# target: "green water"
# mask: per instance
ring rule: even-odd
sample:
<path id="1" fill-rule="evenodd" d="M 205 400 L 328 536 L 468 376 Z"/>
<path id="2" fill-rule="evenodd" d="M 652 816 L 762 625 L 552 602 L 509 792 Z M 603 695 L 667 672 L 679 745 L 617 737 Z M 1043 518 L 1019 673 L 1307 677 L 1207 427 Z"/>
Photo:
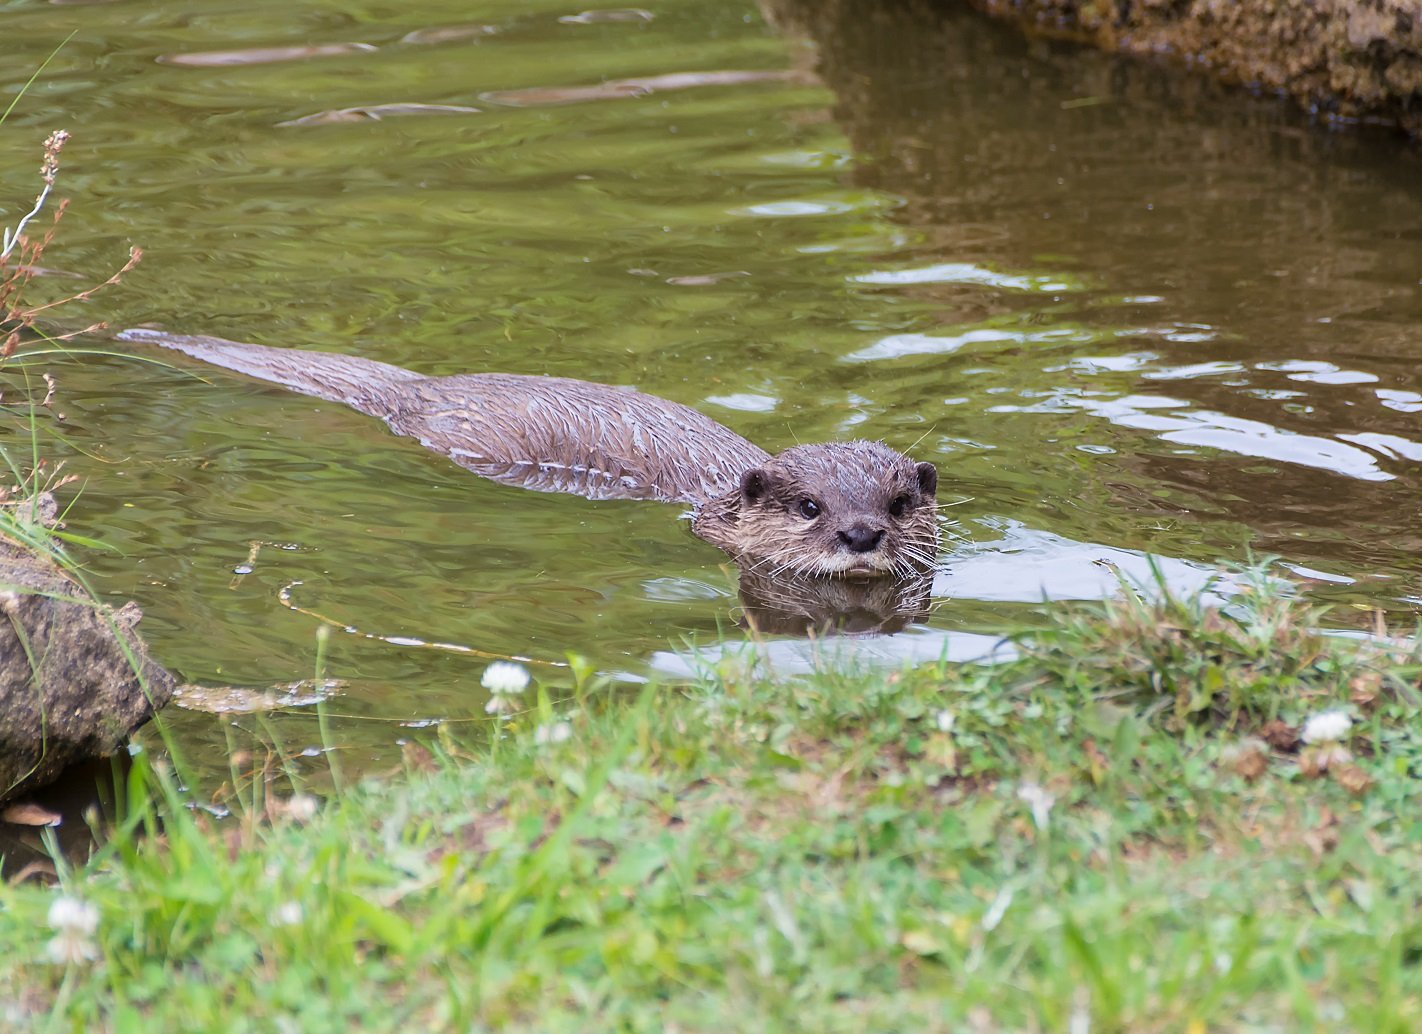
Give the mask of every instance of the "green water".
<path id="1" fill-rule="evenodd" d="M 69 128 L 61 192 L 74 199 L 45 265 L 102 280 L 136 243 L 147 253 L 135 273 L 67 316 L 368 356 L 434 374 L 481 370 L 567 375 L 628 385 L 698 407 L 771 450 L 822 438 L 874 436 L 938 464 L 954 526 L 928 627 L 877 644 L 888 657 L 933 654 L 1040 619 L 1045 600 L 1096 598 L 1153 554 L 1176 586 L 1200 586 L 1217 560 L 1276 553 L 1321 598 L 1409 619 L 1422 597 L 1418 557 L 1422 446 L 1422 160 L 1384 132 L 1314 126 L 1275 101 L 1210 87 L 1184 73 L 1035 41 L 957 11 L 933 18 L 893 3 L 851 25 L 818 25 L 820 62 L 796 33 L 800 4 L 776 4 L 777 31 L 753 4 L 666 0 L 624 19 L 574 18 L 583 8 L 552 3 L 9 3 L 0 8 L 5 103 L 60 39 L 75 34 L 0 130 L 4 222 L 32 195 L 40 141 L 53 128 Z M 680 643 L 734 630 L 735 583 L 716 550 L 692 538 L 672 506 L 532 494 L 483 482 L 360 415 L 217 371 L 91 356 L 56 362 L 65 440 L 50 447 L 84 483 L 69 526 L 116 547 L 84 558 L 103 593 L 140 602 L 154 655 L 193 683 L 263 687 L 311 674 L 317 622 L 279 599 L 335 619 L 327 668 L 348 684 L 330 703 L 334 738 L 352 767 L 387 764 L 412 725 L 483 720 L 482 663 L 426 641 L 553 661 L 574 650 L 606 672 L 677 668 Z M 265 719 L 174 714 L 180 735 L 199 766 L 224 772 L 229 736 L 276 736 L 291 751 L 319 741 L 312 710 L 298 707 Z M 617 80 L 730 70 L 787 74 L 596 99 L 555 90 Z M 194 56 L 216 50 L 363 43 L 333 56 L 232 65 Z M 389 103 L 480 109 L 313 125 L 319 112 Z M 76 282 L 47 276 L 37 290 L 57 294 Z"/>

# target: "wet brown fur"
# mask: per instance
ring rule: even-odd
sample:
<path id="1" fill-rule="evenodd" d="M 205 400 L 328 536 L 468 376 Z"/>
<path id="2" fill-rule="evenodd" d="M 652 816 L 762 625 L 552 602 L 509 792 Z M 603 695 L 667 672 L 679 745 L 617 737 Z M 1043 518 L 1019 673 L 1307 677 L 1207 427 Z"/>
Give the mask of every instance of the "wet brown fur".
<path id="1" fill-rule="evenodd" d="M 906 577 L 932 569 L 935 563 L 938 532 L 935 497 L 938 474 L 932 464 L 913 461 L 882 443 L 859 440 L 796 446 L 745 472 L 736 491 L 715 497 L 697 510 L 692 522 L 695 534 L 771 576 L 789 572 L 816 576 L 879 575 Z"/>
<path id="2" fill-rule="evenodd" d="M 933 569 L 938 533 L 934 497 L 938 477 L 931 463 L 915 463 L 882 443 L 859 441 L 797 446 L 773 456 L 697 410 L 641 392 L 573 379 L 491 373 L 433 377 L 359 357 L 285 349 L 147 330 L 121 332 L 121 340 L 148 342 L 315 397 L 337 401 L 384 420 L 395 433 L 410 436 L 479 475 L 539 491 L 570 492 L 592 498 L 631 498 L 692 503 L 692 529 L 698 536 L 765 574 L 907 576 Z"/>

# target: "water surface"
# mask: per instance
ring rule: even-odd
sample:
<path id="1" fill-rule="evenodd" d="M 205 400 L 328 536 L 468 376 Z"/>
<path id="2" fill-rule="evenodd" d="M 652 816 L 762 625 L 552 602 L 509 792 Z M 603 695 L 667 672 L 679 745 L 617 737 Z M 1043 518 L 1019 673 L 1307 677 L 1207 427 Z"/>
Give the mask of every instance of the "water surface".
<path id="1" fill-rule="evenodd" d="M 5 103 L 58 41 L 76 32 L 0 131 L 7 221 L 25 200 L 46 132 L 70 129 L 62 187 L 74 200 L 46 264 L 100 280 L 138 243 L 147 255 L 136 272 L 72 316 L 366 356 L 435 374 L 484 369 L 575 376 L 632 386 L 698 407 L 771 450 L 823 438 L 874 436 L 938 464 L 953 526 L 928 626 L 875 645 L 887 657 L 963 656 L 1042 616 L 1047 601 L 1096 598 L 1159 568 L 1177 587 L 1203 588 L 1219 562 L 1272 553 L 1318 598 L 1410 621 L 1422 594 L 1417 555 L 1422 449 L 1422 161 L 1386 133 L 1319 128 L 1275 100 L 1212 87 L 1188 73 L 1032 40 L 966 13 L 890 4 L 852 24 L 817 21 L 794 4 L 755 5 L 671 0 L 611 16 L 552 2 L 375 5 L 321 2 L 180 5 L 138 1 L 85 6 L 19 2 L 3 10 Z M 482 660 L 429 642 L 556 663 L 570 650 L 629 678 L 684 664 L 682 643 L 738 633 L 732 573 L 666 506 L 537 495 L 481 481 L 356 413 L 194 365 L 86 357 L 52 363 L 67 421 L 50 452 L 85 480 L 70 526 L 116 547 L 84 558 L 104 594 L 141 603 L 154 655 L 193 683 L 261 688 L 312 674 L 318 613 L 335 621 L 326 666 L 347 685 L 330 703 L 333 737 L 352 767 L 384 764 L 428 723 L 483 721 Z M 202 769 L 224 774 L 228 747 L 252 732 L 295 752 L 320 740 L 310 706 L 290 706 L 265 719 L 177 715 L 181 740 Z"/>

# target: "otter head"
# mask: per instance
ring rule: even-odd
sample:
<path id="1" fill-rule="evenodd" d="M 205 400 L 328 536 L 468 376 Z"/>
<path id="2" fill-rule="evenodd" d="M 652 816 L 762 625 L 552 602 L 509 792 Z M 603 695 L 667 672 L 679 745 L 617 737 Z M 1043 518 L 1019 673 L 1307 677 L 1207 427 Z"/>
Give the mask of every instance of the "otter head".
<path id="1" fill-rule="evenodd" d="M 935 498 L 938 471 L 930 462 L 916 463 L 880 442 L 854 441 L 792 447 L 742 475 L 739 486 L 736 527 L 736 552 L 771 574 L 789 571 L 820 576 L 907 576 L 931 570 L 935 563 L 938 532 Z"/>

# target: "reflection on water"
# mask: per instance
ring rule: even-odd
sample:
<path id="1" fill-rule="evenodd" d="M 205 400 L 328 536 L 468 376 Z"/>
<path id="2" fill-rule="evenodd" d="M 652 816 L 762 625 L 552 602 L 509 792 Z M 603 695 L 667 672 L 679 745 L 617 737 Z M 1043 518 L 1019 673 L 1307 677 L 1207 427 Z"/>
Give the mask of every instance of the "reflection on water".
<path id="1" fill-rule="evenodd" d="M 1392 139 L 1317 129 L 1276 103 L 1213 87 L 1189 74 L 1021 37 L 954 8 L 766 2 L 777 32 L 750 3 L 676 0 L 610 16 L 547 0 L 469 5 L 430 1 L 373 9 L 315 0 L 193 11 L 136 0 L 117 6 L 11 5 L 0 16 L 8 51 L 0 79 L 10 97 L 58 41 L 77 32 L 4 126 L 0 183 L 31 183 L 34 145 L 60 124 L 74 132 L 61 185 L 75 199 L 51 253 L 55 265 L 100 280 L 138 243 L 145 263 L 90 310 L 112 322 L 366 356 L 434 375 L 487 370 L 572 376 L 637 388 L 697 407 L 770 450 L 829 437 L 871 436 L 937 464 L 961 541 L 950 542 L 926 624 L 854 649 L 896 658 L 981 655 L 1005 629 L 1039 622 L 1044 601 L 1092 598 L 1155 575 L 1180 588 L 1204 587 L 1217 560 L 1276 553 L 1318 598 L 1409 613 L 1418 605 L 1422 372 L 1422 169 Z M 70 527 L 117 547 L 87 559 L 95 582 L 116 599 L 138 599 L 156 655 L 195 682 L 260 689 L 312 676 L 315 618 L 281 605 L 281 588 L 300 582 L 300 605 L 366 634 L 333 635 L 325 666 L 345 687 L 326 705 L 351 767 L 382 763 L 414 725 L 482 721 L 481 663 L 423 642 L 560 662 L 572 650 L 605 671 L 679 670 L 666 645 L 736 634 L 735 577 L 660 504 L 540 496 L 482 482 L 342 408 L 224 375 L 116 358 L 52 361 L 68 422 L 51 451 L 86 481 Z M 217 773 L 235 735 L 274 735 L 298 772 L 324 748 L 307 708 L 261 718 L 175 717 L 186 749 Z M 175 64 L 174 55 L 248 55 Z M 808 644 L 771 644 L 804 662 Z"/>
<path id="2" fill-rule="evenodd" d="M 1197 598 L 1216 606 L 1241 590 L 1236 578 L 1209 565 L 1098 544 L 1076 542 L 1052 533 L 1029 529 L 1015 520 L 981 520 L 984 536 L 955 551 L 950 565 L 935 578 L 933 595 L 949 598 L 1031 604 L 1051 600 L 1094 600 L 1108 598 L 1124 590 L 1152 599 L 1166 593 L 1181 599 Z"/>
<path id="3" fill-rule="evenodd" d="M 750 567 L 739 571 L 739 593 L 741 609 L 738 623 L 758 636 L 785 635 L 804 637 L 886 635 L 899 632 L 928 618 L 933 577 L 928 574 L 907 579 L 879 578 L 821 578 L 782 574 L 774 577 Z"/>
<path id="4" fill-rule="evenodd" d="M 825 671 L 869 671 L 886 666 L 943 663 L 957 664 L 1006 662 L 1018 655 L 1014 646 L 1001 637 L 983 633 L 916 626 L 891 637 L 757 640 L 718 643 L 679 651 L 657 651 L 649 660 L 650 671 L 667 679 L 719 676 L 789 678 Z"/>
<path id="5" fill-rule="evenodd" d="M 1006 404 L 992 407 L 991 413 L 1055 413 L 1076 408 L 1122 427 L 1154 432 L 1160 440 L 1207 447 L 1214 450 L 1314 467 L 1365 480 L 1390 480 L 1394 475 L 1379 469 L 1374 453 L 1342 444 L 1359 436 L 1340 435 L 1332 437 L 1299 434 L 1265 423 L 1192 408 L 1188 401 L 1164 396 L 1127 396 L 1098 398 L 1062 394 L 1024 406 Z"/>
<path id="6" fill-rule="evenodd" d="M 278 123 L 278 127 L 320 125 L 345 122 L 378 121 L 391 118 L 436 115 L 461 115 L 478 114 L 481 109 L 467 106 L 408 103 L 404 104 L 386 104 L 352 107 L 329 110 Z"/>
<path id="7" fill-rule="evenodd" d="M 733 86 L 789 79 L 790 74 L 772 71 L 709 71 L 696 73 L 680 73 L 606 81 L 588 86 L 535 87 L 508 91 L 489 91 L 479 95 L 481 100 L 498 104 L 519 107 L 540 107 L 641 97 L 654 93 L 712 86 Z"/>

